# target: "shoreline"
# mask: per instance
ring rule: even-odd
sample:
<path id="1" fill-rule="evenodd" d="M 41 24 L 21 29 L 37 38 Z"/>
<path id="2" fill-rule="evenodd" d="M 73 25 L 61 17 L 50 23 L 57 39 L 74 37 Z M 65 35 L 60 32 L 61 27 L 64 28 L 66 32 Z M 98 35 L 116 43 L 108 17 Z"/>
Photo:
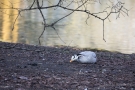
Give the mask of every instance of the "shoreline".
<path id="1" fill-rule="evenodd" d="M 0 41 L 0 44 L 4 44 L 7 45 L 7 47 L 3 47 L 8 49 L 8 48 L 14 48 L 17 45 L 17 46 L 20 46 L 20 48 L 19 47 L 16 47 L 21 50 L 22 49 L 22 50 L 26 48 L 21 48 L 21 47 L 25 47 L 26 46 L 26 47 L 37 47 L 37 48 L 39 47 L 40 48 L 41 47 L 41 48 L 59 48 L 59 49 L 62 49 L 65 48 L 65 49 L 80 50 L 80 51 L 85 51 L 86 50 L 87 51 L 88 50 L 89 51 L 90 50 L 90 51 L 94 51 L 94 52 L 110 52 L 110 53 L 119 53 L 119 54 L 124 54 L 124 55 L 131 55 L 131 54 L 135 54 L 135 53 L 128 54 L 128 53 L 122 53 L 122 52 L 118 52 L 118 51 L 109 51 L 109 50 L 104 50 L 104 49 L 96 49 L 96 48 L 95 49 L 90 49 L 90 48 L 78 48 L 78 47 L 72 47 L 72 46 L 54 45 L 54 46 L 40 46 L 40 45 L 29 45 L 29 44 L 24 44 L 24 43 L 11 43 L 11 42 L 2 42 L 2 41 Z M 0 48 L 2 48 L 1 45 L 0 45 Z M 27 48 L 26 49 L 27 49 Z"/>

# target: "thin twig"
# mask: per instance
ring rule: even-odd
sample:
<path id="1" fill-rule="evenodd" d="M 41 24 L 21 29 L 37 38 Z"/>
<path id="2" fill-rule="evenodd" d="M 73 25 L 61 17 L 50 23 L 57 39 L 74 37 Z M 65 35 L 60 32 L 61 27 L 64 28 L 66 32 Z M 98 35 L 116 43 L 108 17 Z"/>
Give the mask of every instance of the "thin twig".
<path id="1" fill-rule="evenodd" d="M 104 19 L 103 21 L 103 39 L 106 43 L 106 41 L 104 37 Z"/>
<path id="2" fill-rule="evenodd" d="M 32 4 L 29 9 L 31 9 L 33 6 L 36 0 L 34 0 Z"/>
<path id="3" fill-rule="evenodd" d="M 42 35 L 43 35 L 46 28 L 46 26 L 44 24 L 44 28 L 42 32 L 38 38 L 39 44 L 40 46 L 41 44 L 40 39 Z"/>
<path id="4" fill-rule="evenodd" d="M 89 16 L 93 16 L 94 17 L 99 19 L 103 21 L 103 39 L 106 43 L 104 36 L 104 23 L 106 22 L 104 22 L 107 18 L 110 22 L 109 16 L 110 17 L 111 14 L 116 14 L 116 16 L 117 14 L 116 19 L 120 17 L 120 13 L 121 14 L 124 16 L 125 13 L 128 17 L 128 13 L 129 9 L 128 11 L 124 6 L 125 3 L 123 3 L 117 0 L 118 3 L 114 4 L 111 0 L 108 1 L 112 4 L 110 5 L 106 4 L 108 5 L 102 12 L 92 13 L 88 10 L 87 5 L 88 3 L 89 5 L 90 0 L 72 0 L 69 4 L 64 6 L 64 2 L 68 2 L 65 0 L 59 0 L 57 4 L 56 5 L 52 5 L 52 4 L 51 2 L 51 6 L 43 6 L 43 0 L 40 2 L 42 2 L 40 6 L 39 4 L 39 0 L 33 0 L 32 4 L 31 4 L 30 8 L 20 9 L 22 8 L 16 8 L 12 6 L 14 6 L 13 4 L 15 4 L 10 2 L 10 1 L 8 2 L 12 4 L 10 6 L 9 6 L 4 3 L 0 2 L 0 4 L 6 6 L 6 8 L 4 8 L 0 7 L 0 9 L 7 9 L 18 10 L 18 14 L 13 23 L 12 31 L 13 29 L 14 31 L 14 26 L 19 16 L 21 16 L 21 12 L 25 11 L 36 10 L 38 9 L 39 10 L 42 17 L 43 18 L 44 26 L 43 30 L 41 34 L 38 39 L 39 39 L 39 43 L 41 44 L 40 39 L 46 29 L 46 27 L 52 27 L 56 32 L 59 38 L 62 40 L 58 34 L 58 33 L 55 29 L 54 25 L 58 23 L 60 21 L 67 17 L 75 12 L 82 12 L 87 14 L 88 16 L 86 19 L 86 25 L 87 23 L 88 18 L 89 20 Z M 71 11 L 71 12 L 50 24 L 48 24 L 46 23 L 46 19 L 42 11 L 42 9 L 48 9 L 50 8 L 60 8 L 66 10 Z M 78 7 L 74 9 L 75 8 L 70 8 L 69 6 L 73 3 L 74 3 L 78 5 Z M 103 14 L 101 13 L 105 13 L 107 14 L 106 17 L 102 18 L 99 16 L 97 15 L 99 14 Z M 33 7 L 33 6 L 35 3 L 36 1 L 37 3 L 37 7 Z M 111 9 L 111 11 L 109 12 L 106 10 Z M 84 9 L 79 9 L 82 7 L 84 7 Z M 101 1 L 99 0 L 100 5 L 101 3 Z M 50 3 L 50 1 L 48 0 L 47 1 Z M 6 13 L 5 11 L 4 13 Z"/>
<path id="5" fill-rule="evenodd" d="M 12 27 L 12 32 L 14 30 L 14 26 L 16 22 L 16 21 L 18 18 L 20 14 L 20 11 L 17 12 L 19 12 L 16 18 L 15 19 L 15 20 Z"/>
<path id="6" fill-rule="evenodd" d="M 41 34 L 38 39 L 39 41 L 40 46 L 41 44 L 40 39 L 44 32 L 46 28 L 46 23 L 45 18 L 41 9 L 40 8 L 39 1 L 37 0 L 37 3 L 38 9 L 40 12 L 40 13 L 42 16 L 44 23 L 44 28 Z"/>
<path id="7" fill-rule="evenodd" d="M 53 29 L 53 31 L 54 29 L 57 35 L 64 44 L 66 44 L 66 42 L 60 37 L 58 33 L 54 27 L 52 27 Z"/>

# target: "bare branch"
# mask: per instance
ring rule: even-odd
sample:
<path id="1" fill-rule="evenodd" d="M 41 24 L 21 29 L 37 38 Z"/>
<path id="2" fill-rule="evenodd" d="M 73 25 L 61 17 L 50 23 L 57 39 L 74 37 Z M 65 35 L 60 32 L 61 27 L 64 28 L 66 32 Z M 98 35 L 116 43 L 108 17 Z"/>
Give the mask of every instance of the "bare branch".
<path id="1" fill-rule="evenodd" d="M 86 1 L 81 5 L 79 6 L 75 9 L 69 9 L 65 7 L 61 6 L 59 6 L 59 7 L 69 10 L 73 11 L 72 12 L 66 15 L 53 23 L 52 22 L 52 26 L 61 20 L 70 15 L 75 11 L 79 11 L 77 10 L 86 3 L 88 2 Z"/>
<path id="2" fill-rule="evenodd" d="M 42 1 L 41 7 L 43 7 L 43 0 Z"/>
<path id="3" fill-rule="evenodd" d="M 32 4 L 29 9 L 31 9 L 33 6 L 36 0 L 34 0 Z"/>
<path id="4" fill-rule="evenodd" d="M 12 27 L 12 32 L 14 30 L 14 26 L 16 22 L 16 21 L 18 18 L 20 14 L 20 11 L 18 11 L 18 13 L 17 17 L 16 17 Z"/>
<path id="5" fill-rule="evenodd" d="M 42 35 L 43 35 L 46 28 L 46 26 L 44 26 L 44 28 L 42 32 L 38 38 L 39 44 L 40 46 L 41 44 L 40 39 Z"/>
<path id="6" fill-rule="evenodd" d="M 103 21 L 103 39 L 106 43 L 106 41 L 104 37 L 104 19 Z"/>
<path id="7" fill-rule="evenodd" d="M 26 11 L 35 10 L 39 10 L 40 13 L 42 17 L 43 21 L 43 23 L 44 27 L 42 32 L 38 39 L 39 40 L 39 44 L 41 44 L 40 39 L 44 33 L 46 29 L 46 27 L 50 27 L 54 29 L 56 32 L 58 36 L 61 40 L 62 41 L 65 43 L 60 37 L 58 33 L 55 28 L 55 25 L 62 20 L 66 18 L 75 12 L 82 12 L 87 14 L 88 16 L 86 18 L 86 24 L 88 24 L 87 22 L 90 17 L 91 16 L 103 21 L 103 39 L 106 43 L 106 41 L 104 37 L 105 36 L 104 33 L 105 30 L 104 27 L 105 22 L 104 22 L 106 19 L 110 21 L 112 20 L 109 19 L 110 15 L 115 14 L 116 14 L 116 18 L 117 20 L 120 16 L 121 13 L 124 17 L 126 13 L 127 17 L 128 16 L 128 12 L 129 10 L 124 7 L 124 4 L 126 4 L 119 1 L 118 0 L 116 4 L 115 5 L 113 1 L 109 0 L 109 4 L 107 3 L 106 2 L 107 6 L 104 10 L 99 12 L 93 13 L 89 10 L 88 5 L 90 5 L 92 3 L 99 3 L 101 6 L 101 0 L 58 0 L 58 3 L 57 1 L 56 5 L 52 3 L 48 0 L 45 0 L 50 3 L 48 6 L 44 6 L 44 0 L 37 0 L 33 0 L 33 1 L 30 6 L 29 8 L 21 9 L 23 8 L 18 8 L 14 7 L 14 2 L 13 4 L 10 0 L 9 3 L 12 5 L 7 5 L 4 3 L 0 2 L 0 4 L 5 6 L 7 8 L 4 8 L 0 7 L 0 9 L 6 9 L 4 10 L 8 9 L 17 10 L 18 12 L 18 14 L 13 24 L 12 30 L 14 30 L 14 26 L 19 16 L 21 16 L 21 12 Z M 69 13 L 55 21 L 49 24 L 48 23 L 46 20 L 46 18 L 43 13 L 43 10 L 46 10 L 51 8 L 55 8 L 53 9 L 56 10 L 58 8 L 68 11 L 70 11 L 70 13 Z M 106 16 L 104 17 L 100 17 L 99 14 L 104 14 L 105 12 Z M 69 7 L 73 4 L 75 4 L 76 8 Z M 9 15 L 5 12 L 3 12 L 3 13 Z M 39 2 L 39 1 L 41 2 L 41 6 Z M 36 4 L 36 6 L 33 5 Z M 11 16 L 10 14 L 9 16 Z"/>
<path id="8" fill-rule="evenodd" d="M 37 5 L 41 15 L 42 15 L 42 16 L 44 23 L 44 28 L 41 34 L 38 39 L 39 41 L 40 46 L 41 44 L 40 39 L 44 32 L 46 28 L 46 23 L 45 18 L 41 9 L 40 8 L 39 2 L 40 1 L 36 0 L 37 1 Z"/>
<path id="9" fill-rule="evenodd" d="M 88 16 L 85 22 L 86 22 L 87 26 L 88 25 L 87 21 L 90 17 L 88 13 Z"/>
<path id="10" fill-rule="evenodd" d="M 57 35 L 64 44 L 66 44 L 66 42 L 60 37 L 58 33 L 54 27 L 52 27 L 55 31 Z"/>

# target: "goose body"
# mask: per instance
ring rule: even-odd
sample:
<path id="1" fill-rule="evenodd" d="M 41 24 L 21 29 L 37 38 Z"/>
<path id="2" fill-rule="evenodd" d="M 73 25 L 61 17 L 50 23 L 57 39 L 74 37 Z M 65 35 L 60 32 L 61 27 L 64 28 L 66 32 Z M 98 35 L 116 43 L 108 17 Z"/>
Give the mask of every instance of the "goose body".
<path id="1" fill-rule="evenodd" d="M 74 54 L 76 55 L 72 56 L 70 62 L 76 61 L 82 63 L 95 63 L 97 60 L 96 54 L 94 52 L 90 51 L 84 51 L 78 54 Z"/>

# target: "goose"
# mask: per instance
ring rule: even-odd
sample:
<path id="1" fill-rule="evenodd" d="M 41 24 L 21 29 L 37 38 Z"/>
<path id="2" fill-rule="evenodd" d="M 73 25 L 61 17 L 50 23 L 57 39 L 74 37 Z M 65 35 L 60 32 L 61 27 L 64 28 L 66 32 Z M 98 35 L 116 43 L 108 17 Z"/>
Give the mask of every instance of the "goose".
<path id="1" fill-rule="evenodd" d="M 91 51 L 84 51 L 78 54 L 74 54 L 76 55 L 72 56 L 70 62 L 76 61 L 82 63 L 96 63 L 97 62 L 97 58 L 95 53 Z"/>

